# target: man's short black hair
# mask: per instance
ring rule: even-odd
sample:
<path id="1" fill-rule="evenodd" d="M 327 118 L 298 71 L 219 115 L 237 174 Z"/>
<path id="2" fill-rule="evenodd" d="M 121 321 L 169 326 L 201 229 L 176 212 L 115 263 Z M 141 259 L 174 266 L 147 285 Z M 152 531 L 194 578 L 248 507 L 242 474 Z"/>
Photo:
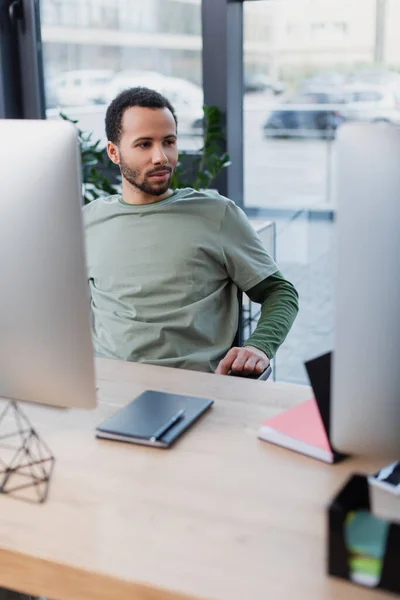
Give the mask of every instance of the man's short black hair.
<path id="1" fill-rule="evenodd" d="M 145 87 L 133 87 L 125 90 L 118 94 L 109 106 L 106 113 L 105 124 L 107 139 L 115 144 L 119 143 L 122 130 L 122 121 L 123 115 L 126 109 L 137 106 L 146 108 L 157 109 L 167 108 L 173 115 L 176 125 L 178 124 L 177 118 L 173 107 L 167 98 L 156 91 Z"/>

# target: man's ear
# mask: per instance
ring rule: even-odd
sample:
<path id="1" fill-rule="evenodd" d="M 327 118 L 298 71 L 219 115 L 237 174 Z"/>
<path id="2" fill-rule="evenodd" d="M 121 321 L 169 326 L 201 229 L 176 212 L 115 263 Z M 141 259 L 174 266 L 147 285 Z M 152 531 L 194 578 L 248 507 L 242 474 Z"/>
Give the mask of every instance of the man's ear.
<path id="1" fill-rule="evenodd" d="M 112 142 L 108 141 L 107 144 L 107 148 L 106 146 L 107 153 L 111 161 L 115 164 L 119 164 L 120 162 L 119 151 L 117 146 Z"/>

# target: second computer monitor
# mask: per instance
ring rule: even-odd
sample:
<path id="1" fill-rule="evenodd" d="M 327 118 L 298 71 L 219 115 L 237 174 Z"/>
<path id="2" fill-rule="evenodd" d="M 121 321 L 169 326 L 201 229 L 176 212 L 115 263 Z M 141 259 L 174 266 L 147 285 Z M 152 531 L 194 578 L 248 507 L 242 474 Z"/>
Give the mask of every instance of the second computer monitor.
<path id="1" fill-rule="evenodd" d="M 334 346 L 332 405 L 331 410 L 332 442 L 339 451 L 357 454 L 400 458 L 400 128 L 388 124 L 356 123 L 345 125 L 339 129 L 336 145 L 337 167 L 337 235 L 338 251 L 336 309 L 336 338 Z"/>

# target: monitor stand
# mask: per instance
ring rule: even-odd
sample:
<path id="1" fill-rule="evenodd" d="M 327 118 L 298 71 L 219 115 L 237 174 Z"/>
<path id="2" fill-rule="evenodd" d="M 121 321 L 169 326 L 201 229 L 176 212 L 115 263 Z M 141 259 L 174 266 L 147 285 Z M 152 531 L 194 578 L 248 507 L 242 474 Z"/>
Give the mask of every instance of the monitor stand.
<path id="1" fill-rule="evenodd" d="M 9 400 L 0 414 L 0 493 L 5 494 L 29 501 L 42 503 L 46 501 L 51 477 L 55 459 L 48 447 L 32 426 L 29 420 L 15 400 Z"/>

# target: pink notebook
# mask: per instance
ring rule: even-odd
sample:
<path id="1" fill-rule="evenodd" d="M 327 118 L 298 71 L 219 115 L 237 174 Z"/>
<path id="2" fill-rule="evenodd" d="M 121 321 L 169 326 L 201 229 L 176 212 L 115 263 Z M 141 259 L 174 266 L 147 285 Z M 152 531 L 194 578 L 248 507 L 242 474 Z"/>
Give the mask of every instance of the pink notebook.
<path id="1" fill-rule="evenodd" d="M 313 457 L 329 463 L 334 463 L 334 455 L 315 399 L 313 398 L 276 416 L 263 423 L 258 433 L 258 437 L 261 439 Z"/>

